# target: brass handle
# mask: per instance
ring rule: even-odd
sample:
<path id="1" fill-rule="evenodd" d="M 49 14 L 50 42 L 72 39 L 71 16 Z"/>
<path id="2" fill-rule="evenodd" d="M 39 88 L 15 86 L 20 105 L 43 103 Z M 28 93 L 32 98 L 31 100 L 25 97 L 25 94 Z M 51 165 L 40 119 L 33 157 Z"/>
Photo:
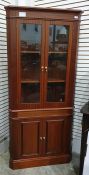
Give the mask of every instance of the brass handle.
<path id="1" fill-rule="evenodd" d="M 46 65 L 45 70 L 47 73 L 47 69 L 48 69 Z"/>
<path id="2" fill-rule="evenodd" d="M 40 137 L 41 142 L 42 141 L 42 137 Z"/>
<path id="3" fill-rule="evenodd" d="M 45 137 L 43 137 L 43 140 L 45 140 Z"/>
<path id="4" fill-rule="evenodd" d="M 43 73 L 44 69 L 44 66 L 41 66 L 41 70 Z"/>

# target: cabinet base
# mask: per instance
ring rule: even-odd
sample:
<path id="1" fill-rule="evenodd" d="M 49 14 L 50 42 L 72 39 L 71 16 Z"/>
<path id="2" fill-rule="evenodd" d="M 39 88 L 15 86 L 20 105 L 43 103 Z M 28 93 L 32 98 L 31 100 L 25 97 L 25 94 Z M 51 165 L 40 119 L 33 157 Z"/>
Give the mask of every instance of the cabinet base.
<path id="1" fill-rule="evenodd" d="M 32 158 L 26 159 L 22 159 L 14 160 L 10 159 L 10 168 L 15 169 L 27 168 L 40 166 L 44 166 L 48 165 L 57 164 L 69 163 L 71 159 L 71 156 L 69 155 L 63 155 L 61 156 L 56 156 L 42 157 Z"/>

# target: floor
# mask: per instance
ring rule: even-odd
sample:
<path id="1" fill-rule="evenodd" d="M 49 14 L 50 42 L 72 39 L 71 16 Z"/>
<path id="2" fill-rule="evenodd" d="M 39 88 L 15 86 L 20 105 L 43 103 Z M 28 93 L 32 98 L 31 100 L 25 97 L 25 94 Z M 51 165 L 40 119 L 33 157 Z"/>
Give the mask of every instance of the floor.
<path id="1" fill-rule="evenodd" d="M 29 168 L 17 170 L 11 170 L 8 165 L 9 163 L 9 157 L 8 153 L 4 153 L 1 157 L 0 155 L 0 175 L 76 175 L 74 171 L 71 163 L 62 165 L 56 165 L 46 166 L 33 168 Z"/>

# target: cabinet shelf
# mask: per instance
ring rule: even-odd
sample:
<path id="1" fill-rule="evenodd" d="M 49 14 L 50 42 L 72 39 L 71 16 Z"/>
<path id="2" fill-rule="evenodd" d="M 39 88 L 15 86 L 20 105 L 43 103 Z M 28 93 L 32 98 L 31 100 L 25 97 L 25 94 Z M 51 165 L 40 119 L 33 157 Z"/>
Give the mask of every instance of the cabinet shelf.
<path id="1" fill-rule="evenodd" d="M 58 54 L 63 54 L 68 52 L 66 51 L 50 51 L 48 52 L 49 54 L 53 53 Z"/>
<path id="2" fill-rule="evenodd" d="M 30 80 L 22 80 L 21 83 L 40 83 L 40 81 L 38 80 L 32 80 L 28 79 Z"/>
<path id="3" fill-rule="evenodd" d="M 65 83 L 65 80 L 62 80 L 58 79 L 60 80 L 54 79 L 50 79 L 49 78 L 48 83 Z M 40 83 L 40 80 L 33 80 L 27 79 L 29 80 L 22 80 L 21 83 Z"/>
<path id="4" fill-rule="evenodd" d="M 40 54 L 40 51 L 30 51 L 24 50 L 20 52 L 25 54 L 26 52 L 26 54 L 29 53 L 36 53 Z"/>
<path id="5" fill-rule="evenodd" d="M 68 52 L 66 51 L 50 51 L 48 52 L 49 54 L 53 53 L 58 54 L 63 54 Z M 22 51 L 20 52 L 25 54 L 26 53 L 36 53 L 40 54 L 40 51 L 29 51 L 23 50 L 25 51 Z"/>
<path id="6" fill-rule="evenodd" d="M 63 80 L 57 79 L 59 80 L 55 79 L 50 79 L 49 78 L 48 83 L 63 83 L 61 82 L 65 83 L 65 80 Z"/>

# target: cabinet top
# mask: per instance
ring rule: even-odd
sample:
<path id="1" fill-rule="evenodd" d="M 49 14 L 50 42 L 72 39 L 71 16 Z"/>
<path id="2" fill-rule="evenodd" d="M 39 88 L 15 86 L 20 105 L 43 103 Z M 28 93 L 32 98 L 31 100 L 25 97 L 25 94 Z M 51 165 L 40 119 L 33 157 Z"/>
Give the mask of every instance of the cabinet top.
<path id="1" fill-rule="evenodd" d="M 44 19 L 50 20 L 49 19 L 53 20 L 54 19 L 60 20 L 64 19 L 62 20 L 73 21 L 79 21 L 80 19 L 80 17 L 82 12 L 81 10 L 77 10 L 71 9 L 70 10 L 66 9 L 62 9 L 48 8 L 33 7 L 17 6 L 7 6 L 5 7 L 6 11 L 6 17 L 9 18 L 24 18 L 24 17 L 29 19 L 33 18 Z M 22 16 L 20 15 L 24 14 L 24 16 Z M 26 13 L 23 13 L 24 12 Z"/>
<path id="2" fill-rule="evenodd" d="M 34 7 L 20 6 L 14 6 L 10 5 L 12 6 L 5 6 L 5 9 L 8 10 L 21 10 L 32 11 L 36 11 L 40 12 L 38 11 L 43 12 L 59 12 L 66 13 L 64 12 L 69 13 L 75 13 L 79 14 L 80 12 L 80 14 L 84 11 L 72 9 L 60 9 L 52 8 L 48 8 Z"/>

